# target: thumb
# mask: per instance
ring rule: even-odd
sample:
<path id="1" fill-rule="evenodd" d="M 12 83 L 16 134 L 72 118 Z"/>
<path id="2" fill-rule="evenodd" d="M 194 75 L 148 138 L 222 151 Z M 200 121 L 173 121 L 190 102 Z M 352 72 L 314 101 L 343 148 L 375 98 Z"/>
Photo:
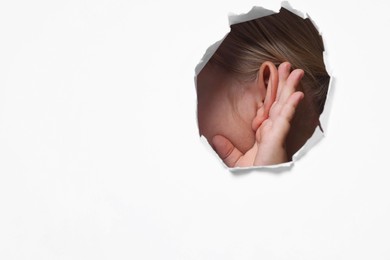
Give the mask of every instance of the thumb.
<path id="1" fill-rule="evenodd" d="M 227 138 L 221 135 L 217 135 L 212 138 L 212 145 L 218 155 L 228 167 L 234 167 L 238 161 L 243 155 Z"/>

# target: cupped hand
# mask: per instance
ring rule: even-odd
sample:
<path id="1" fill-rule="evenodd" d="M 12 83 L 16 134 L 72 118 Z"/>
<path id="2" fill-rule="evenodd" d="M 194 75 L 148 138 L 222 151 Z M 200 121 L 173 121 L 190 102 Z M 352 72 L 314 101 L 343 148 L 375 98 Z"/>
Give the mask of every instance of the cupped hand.
<path id="1" fill-rule="evenodd" d="M 245 153 L 243 153 L 234 146 L 231 141 L 224 136 L 220 135 L 213 136 L 212 143 L 214 148 L 220 157 L 228 167 L 244 167 L 268 165 L 272 165 L 287 162 L 288 159 L 285 146 L 286 138 L 291 126 L 290 124 L 294 116 L 298 104 L 303 99 L 304 95 L 301 91 L 297 91 L 298 85 L 304 74 L 303 70 L 297 69 L 290 72 L 291 67 L 289 63 L 285 62 L 278 67 L 278 83 L 276 96 L 268 113 L 268 115 L 256 130 L 256 139 L 252 148 Z"/>

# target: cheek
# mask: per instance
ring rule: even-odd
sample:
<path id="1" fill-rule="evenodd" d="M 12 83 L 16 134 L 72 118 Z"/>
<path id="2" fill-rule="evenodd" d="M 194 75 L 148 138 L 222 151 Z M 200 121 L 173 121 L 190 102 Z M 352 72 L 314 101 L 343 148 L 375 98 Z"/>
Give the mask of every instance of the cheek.
<path id="1" fill-rule="evenodd" d="M 222 135 L 229 139 L 237 149 L 244 153 L 248 151 L 254 145 L 255 139 L 255 133 L 252 131 L 251 124 L 247 123 L 241 118 L 234 114 L 236 111 L 231 111 L 227 114 L 225 110 L 224 113 L 214 113 L 210 112 L 206 113 L 199 113 L 199 127 L 201 135 L 205 136 L 210 144 L 212 139 L 215 135 Z"/>
<path id="2" fill-rule="evenodd" d="M 204 102 L 198 102 L 198 119 L 199 133 L 205 137 L 210 142 L 213 136 L 220 133 L 222 124 L 221 123 L 226 120 L 225 115 L 223 112 L 223 109 L 214 102 L 213 103 L 209 102 L 208 103 Z"/>
<path id="3" fill-rule="evenodd" d="M 233 106 L 230 100 L 226 99 L 226 102 L 214 102 L 206 106 L 198 105 L 198 121 L 200 134 L 204 136 L 211 143 L 212 138 L 217 134 L 222 135 L 229 139 L 237 149 L 244 153 L 248 151 L 254 145 L 255 139 L 255 134 L 253 131 L 251 126 L 252 122 L 251 118 L 252 118 L 255 112 L 255 108 L 243 99 L 243 103 Z M 241 104 L 247 104 L 244 106 Z"/>
<path id="4" fill-rule="evenodd" d="M 254 99 L 252 94 L 245 93 L 241 98 L 236 104 L 236 108 L 234 113 L 235 121 L 235 130 L 232 134 L 236 143 L 236 146 L 240 151 L 245 152 L 252 148 L 255 142 L 255 133 L 252 128 L 252 122 L 256 115 L 257 104 Z"/>
<path id="5" fill-rule="evenodd" d="M 255 142 L 255 134 L 252 130 L 250 125 L 244 124 L 240 123 L 242 124 L 237 124 L 236 126 L 231 128 L 231 130 L 227 135 L 231 136 L 230 140 L 235 146 L 235 147 L 243 153 L 245 153 L 250 149 L 252 148 Z"/>

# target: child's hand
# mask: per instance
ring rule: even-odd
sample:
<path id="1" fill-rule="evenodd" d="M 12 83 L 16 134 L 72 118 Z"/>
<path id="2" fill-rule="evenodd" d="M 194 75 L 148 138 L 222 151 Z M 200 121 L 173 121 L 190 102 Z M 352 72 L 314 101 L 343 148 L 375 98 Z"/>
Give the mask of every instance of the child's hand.
<path id="1" fill-rule="evenodd" d="M 227 138 L 221 135 L 214 136 L 212 142 L 217 153 L 228 167 L 243 167 L 278 164 L 283 163 L 288 161 L 285 145 L 287 135 L 290 129 L 290 124 L 294 116 L 296 108 L 305 95 L 301 92 L 296 90 L 304 74 L 303 70 L 297 69 L 289 73 L 290 66 L 279 66 L 278 73 L 279 79 L 276 98 L 269 112 L 268 118 L 262 122 L 256 133 L 256 140 L 252 148 L 244 154 L 239 151 Z"/>

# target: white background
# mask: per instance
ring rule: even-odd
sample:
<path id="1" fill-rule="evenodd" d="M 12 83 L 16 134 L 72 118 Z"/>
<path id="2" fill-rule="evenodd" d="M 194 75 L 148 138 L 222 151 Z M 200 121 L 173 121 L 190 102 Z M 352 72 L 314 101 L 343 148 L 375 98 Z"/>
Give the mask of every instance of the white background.
<path id="1" fill-rule="evenodd" d="M 320 28 L 328 49 L 328 62 L 335 80 L 333 100 L 325 138 L 294 165 L 290 171 L 279 173 L 262 171 L 240 174 L 230 173 L 200 140 L 197 132 L 194 70 L 207 48 L 229 31 L 227 14 L 248 12 L 254 4 L 278 10 L 280 1 L 191 1 L 0 1 L 0 259 L 235 259 L 390 259 L 390 172 L 387 167 L 389 150 L 390 35 L 389 1 L 325 1 L 293 0 L 289 3 L 296 9 L 307 12 Z"/>

